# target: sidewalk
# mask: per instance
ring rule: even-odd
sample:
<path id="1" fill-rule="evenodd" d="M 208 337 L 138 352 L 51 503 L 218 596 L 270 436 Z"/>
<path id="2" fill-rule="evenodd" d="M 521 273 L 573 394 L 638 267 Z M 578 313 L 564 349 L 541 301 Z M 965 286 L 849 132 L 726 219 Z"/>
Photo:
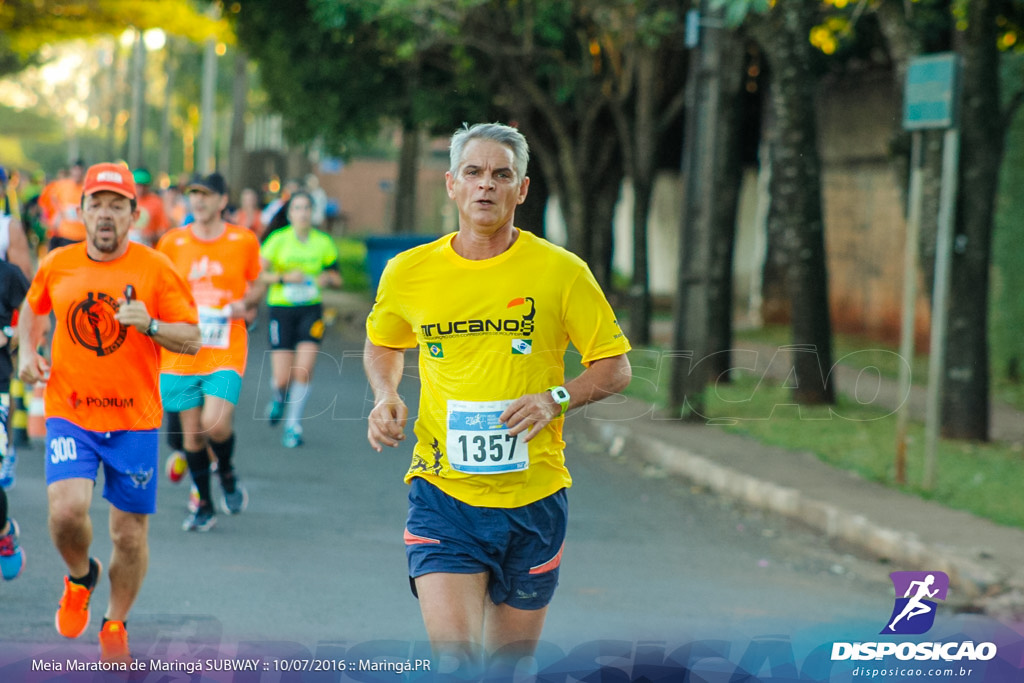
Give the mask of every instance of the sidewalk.
<path id="1" fill-rule="evenodd" d="M 868 481 L 820 462 L 813 454 L 767 446 L 716 427 L 663 419 L 644 403 L 621 397 L 581 408 L 568 419 L 585 420 L 584 425 L 594 439 L 602 441 L 613 455 L 639 456 L 716 494 L 780 515 L 817 530 L 836 545 L 890 562 L 893 570 L 936 570 L 948 573 L 954 593 L 947 602 L 965 610 L 980 611 L 994 617 L 1015 620 L 1024 619 L 1024 530 L 1010 528 Z M 1024 414 L 1004 406 L 993 406 L 992 432 L 995 439 L 1024 442 Z M 338 311 L 338 318 L 358 330 L 369 308 L 363 297 L 333 292 L 325 305 Z M 740 344 L 736 348 L 756 353 L 758 371 L 771 367 L 771 374 L 785 371 L 784 354 L 774 347 Z M 896 383 L 882 378 L 872 402 L 893 409 L 899 400 Z M 924 390 L 916 386 L 909 397 L 912 419 L 924 420 Z M 840 389 L 856 386 L 857 372 L 841 367 L 837 378 Z"/>

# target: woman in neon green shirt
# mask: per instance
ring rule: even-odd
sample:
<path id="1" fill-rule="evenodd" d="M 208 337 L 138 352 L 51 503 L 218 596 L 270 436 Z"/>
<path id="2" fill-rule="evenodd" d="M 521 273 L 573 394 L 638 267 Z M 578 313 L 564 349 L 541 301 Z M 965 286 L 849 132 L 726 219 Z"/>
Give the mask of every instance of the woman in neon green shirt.
<path id="1" fill-rule="evenodd" d="M 339 287 L 342 283 L 338 262 L 338 248 L 327 234 L 312 227 L 312 199 L 306 192 L 297 192 L 291 197 L 287 212 L 290 224 L 272 233 L 262 247 L 263 279 L 269 286 L 267 297 L 270 317 L 269 334 L 272 353 L 272 399 L 266 410 L 266 416 L 273 427 L 284 417 L 285 425 L 282 442 L 285 447 L 294 448 L 302 444 L 302 427 L 300 423 L 324 329 L 321 287 Z"/>

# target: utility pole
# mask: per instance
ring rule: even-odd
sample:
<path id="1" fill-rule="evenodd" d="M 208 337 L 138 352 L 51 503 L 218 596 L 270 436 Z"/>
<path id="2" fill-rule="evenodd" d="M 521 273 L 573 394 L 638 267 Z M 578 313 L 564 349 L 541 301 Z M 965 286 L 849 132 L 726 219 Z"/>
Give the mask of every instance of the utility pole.
<path id="1" fill-rule="evenodd" d="M 132 87 L 130 123 L 128 138 L 128 165 L 134 169 L 142 166 L 142 140 L 144 132 L 145 88 L 144 80 L 146 57 L 146 47 L 144 41 L 143 31 L 135 28 L 135 39 L 133 43 L 132 68 Z"/>
<path id="2" fill-rule="evenodd" d="M 170 173 L 170 158 L 172 127 L 171 113 L 174 102 L 174 94 L 177 60 L 177 44 L 173 39 L 169 39 L 164 52 L 166 81 L 164 103 L 161 112 L 161 121 L 159 154 L 157 170 L 162 173 Z"/>
<path id="3" fill-rule="evenodd" d="M 214 171 L 214 140 L 215 128 L 214 103 L 217 75 L 217 47 L 215 38 L 209 38 L 206 42 L 204 52 L 202 78 L 200 117 L 200 134 L 195 167 L 197 173 L 205 174 Z"/>
<path id="4" fill-rule="evenodd" d="M 243 49 L 238 49 L 235 54 L 233 88 L 233 102 L 228 159 L 228 183 L 236 198 L 245 183 L 245 162 L 246 158 L 245 139 L 245 117 L 247 110 L 248 93 L 249 89 L 248 72 L 249 57 Z"/>
<path id="5" fill-rule="evenodd" d="M 210 36 L 205 43 L 203 62 L 200 111 L 200 133 L 197 154 L 195 161 L 195 172 L 202 174 L 214 172 L 216 163 L 214 149 L 214 141 L 216 122 L 214 113 L 217 76 L 217 40 L 215 36 Z M 209 9 L 210 18 L 216 19 L 220 17 L 219 5 L 215 3 Z"/>
<path id="6" fill-rule="evenodd" d="M 710 250 L 713 210 L 716 126 L 716 118 L 720 97 L 718 68 L 719 56 L 719 37 L 716 29 L 722 25 L 717 13 L 708 14 L 709 0 L 701 0 L 697 10 L 692 10 L 687 19 L 687 46 L 693 48 L 687 81 L 686 128 L 684 132 L 683 171 L 685 186 L 684 209 L 681 216 L 677 292 L 674 314 L 670 408 L 672 416 L 692 420 L 703 420 L 706 412 L 704 392 L 710 380 L 709 365 L 705 361 L 710 351 Z"/>

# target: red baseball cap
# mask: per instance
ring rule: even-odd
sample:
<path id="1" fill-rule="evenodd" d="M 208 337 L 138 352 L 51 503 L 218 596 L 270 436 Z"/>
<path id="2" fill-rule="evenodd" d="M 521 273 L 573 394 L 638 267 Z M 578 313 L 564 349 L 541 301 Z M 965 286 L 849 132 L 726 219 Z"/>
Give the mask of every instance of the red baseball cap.
<path id="1" fill-rule="evenodd" d="M 115 163 L 99 163 L 88 168 L 83 185 L 83 194 L 87 196 L 100 191 L 111 191 L 131 199 L 136 199 L 136 186 L 131 172 L 126 166 Z"/>

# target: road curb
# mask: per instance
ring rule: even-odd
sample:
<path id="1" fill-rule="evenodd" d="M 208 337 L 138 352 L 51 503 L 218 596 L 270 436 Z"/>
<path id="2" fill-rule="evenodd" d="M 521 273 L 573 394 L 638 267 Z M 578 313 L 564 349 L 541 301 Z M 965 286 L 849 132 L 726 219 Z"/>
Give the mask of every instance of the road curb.
<path id="1" fill-rule="evenodd" d="M 978 562 L 953 549 L 924 542 L 914 533 L 881 525 L 865 516 L 808 495 L 802 491 L 758 478 L 717 463 L 688 449 L 646 434 L 624 423 L 597 419 L 590 422 L 593 431 L 613 455 L 629 452 L 640 456 L 648 462 L 710 491 L 754 508 L 783 516 L 821 533 L 829 540 L 892 563 L 894 569 L 943 571 L 949 576 L 951 586 L 957 588 L 966 603 L 964 609 L 978 610 L 994 616 L 1018 616 L 1024 612 L 1024 584 L 1016 567 L 997 566 L 993 561 Z"/>

